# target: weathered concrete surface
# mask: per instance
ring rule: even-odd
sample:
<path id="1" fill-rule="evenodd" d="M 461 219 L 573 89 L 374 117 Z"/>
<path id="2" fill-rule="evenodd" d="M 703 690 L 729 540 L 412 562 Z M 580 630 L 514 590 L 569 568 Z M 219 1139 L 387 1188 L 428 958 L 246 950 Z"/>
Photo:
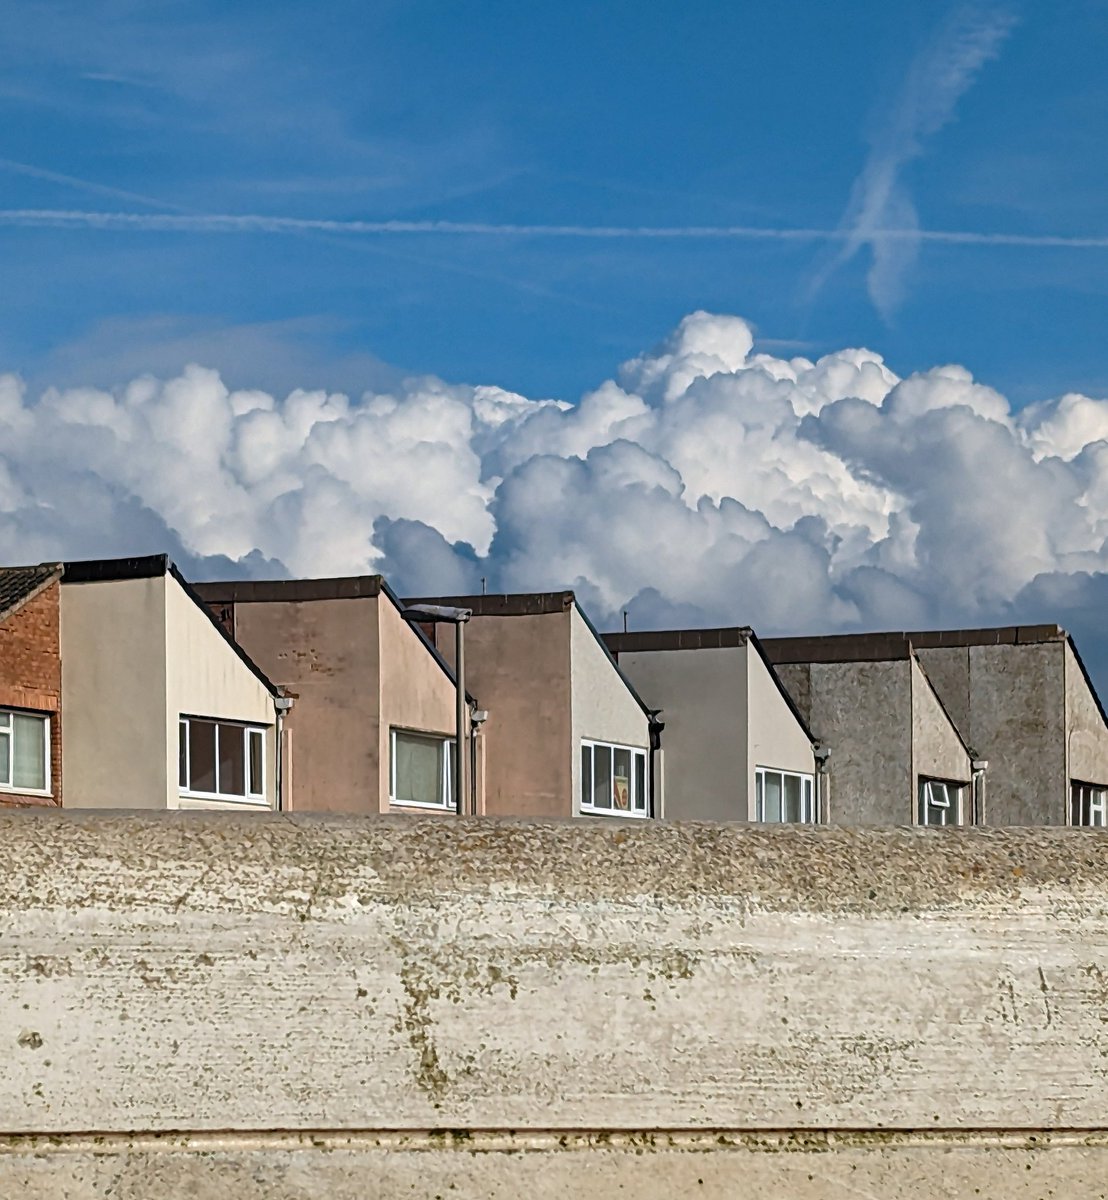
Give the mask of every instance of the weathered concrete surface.
<path id="1" fill-rule="evenodd" d="M 1108 845 L 1096 831 L 869 830 L 426 820 L 175 814 L 14 813 L 0 815 L 0 1038 L 5 1039 L 0 1100 L 0 1196 L 278 1196 L 739 1195 L 755 1189 L 788 1196 L 1099 1196 L 1108 1177 Z"/>

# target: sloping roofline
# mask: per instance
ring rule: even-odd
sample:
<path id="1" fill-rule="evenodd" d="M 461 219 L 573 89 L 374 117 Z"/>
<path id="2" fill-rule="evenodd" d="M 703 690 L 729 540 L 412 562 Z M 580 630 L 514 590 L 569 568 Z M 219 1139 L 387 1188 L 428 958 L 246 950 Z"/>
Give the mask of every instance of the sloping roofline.
<path id="1" fill-rule="evenodd" d="M 192 602 L 199 608 L 240 660 L 265 687 L 274 698 L 282 696 L 282 690 L 269 679 L 224 628 L 198 593 L 166 554 L 130 558 L 91 560 L 68 562 L 63 565 L 62 584 L 66 585 L 172 576 Z"/>
<path id="2" fill-rule="evenodd" d="M 678 630 L 648 630 L 603 634 L 603 640 L 616 657 L 621 653 L 732 648 L 750 644 L 760 657 L 781 697 L 808 739 L 814 746 L 822 744 L 814 736 L 795 700 L 777 673 L 761 641 L 749 625 Z"/>
<path id="3" fill-rule="evenodd" d="M 202 600 L 212 603 L 295 603 L 326 600 L 371 598 L 384 595 L 400 613 L 406 606 L 381 574 L 317 579 L 212 581 L 196 584 L 196 590 Z M 454 671 L 418 623 L 408 621 L 408 625 L 452 683 L 457 687 L 457 678 Z M 468 703 L 477 704 L 476 699 L 466 690 Z"/>
<path id="4" fill-rule="evenodd" d="M 659 710 L 650 709 L 643 700 L 612 654 L 605 641 L 577 600 L 572 589 L 551 592 L 418 597 L 405 598 L 405 604 L 444 604 L 468 608 L 478 617 L 495 616 L 505 617 L 520 616 L 551 615 L 575 609 L 628 691 L 649 720 L 653 720 Z"/>
<path id="5" fill-rule="evenodd" d="M 46 562 L 38 564 L 0 568 L 0 577 L 24 576 L 15 595 L 0 603 L 0 623 L 14 614 L 62 576 L 63 564 Z"/>

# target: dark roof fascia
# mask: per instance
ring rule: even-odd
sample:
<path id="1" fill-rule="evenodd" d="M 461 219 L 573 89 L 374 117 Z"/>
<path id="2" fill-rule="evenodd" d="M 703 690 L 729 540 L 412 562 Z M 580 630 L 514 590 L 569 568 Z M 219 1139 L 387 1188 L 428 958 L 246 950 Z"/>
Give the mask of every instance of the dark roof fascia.
<path id="1" fill-rule="evenodd" d="M 185 593 L 202 612 L 223 639 L 243 663 L 267 689 L 273 697 L 277 698 L 283 694 L 280 688 L 270 680 L 224 627 L 209 606 L 173 563 L 168 562 L 168 572 L 182 588 Z"/>
<path id="2" fill-rule="evenodd" d="M 64 571 L 63 563 L 43 563 L 26 569 L 35 570 L 49 568 L 49 572 L 44 574 L 25 592 L 16 600 L 0 611 L 0 623 L 14 615 L 28 603 L 61 578 Z"/>
<path id="3" fill-rule="evenodd" d="M 912 644 L 908 633 L 889 633 L 832 635 L 804 637 L 767 638 L 761 642 L 770 661 L 780 664 L 809 663 L 833 663 L 903 661 L 912 657 Z"/>
<path id="4" fill-rule="evenodd" d="M 471 609 L 474 616 L 522 616 L 551 615 L 567 611 L 576 604 L 574 592 L 567 590 L 553 592 L 408 597 L 403 600 L 406 605 L 425 604 L 447 604 Z"/>
<path id="5" fill-rule="evenodd" d="M 606 646 L 615 654 L 639 652 L 660 652 L 685 650 L 734 648 L 744 646 L 754 636 L 751 627 L 719 627 L 715 628 L 676 630 L 650 630 L 609 633 L 602 635 Z"/>
<path id="6" fill-rule="evenodd" d="M 165 575 L 172 565 L 167 554 L 154 555 L 128 558 L 69 561 L 63 564 L 63 584 L 73 584 L 159 577 Z"/>
<path id="7" fill-rule="evenodd" d="M 953 718 L 943 700 L 942 696 L 930 678 L 925 666 L 913 648 L 912 659 L 918 667 L 930 690 L 951 727 L 954 731 L 967 755 L 971 760 L 978 756 L 976 751 L 968 744 L 958 724 Z"/>
<path id="8" fill-rule="evenodd" d="M 662 710 L 651 710 L 643 700 L 627 676 L 620 667 L 616 658 L 609 649 L 604 639 L 576 599 L 571 591 L 568 595 L 572 598 L 573 605 L 604 654 L 631 695 L 635 700 L 649 720 L 653 720 L 657 712 Z"/>
<path id="9" fill-rule="evenodd" d="M 1055 624 L 1025 625 L 970 629 L 910 631 L 904 634 L 917 648 L 929 649 L 999 645 L 1026 645 L 1065 640 L 1068 636 L 1063 628 Z"/>
<path id="10" fill-rule="evenodd" d="M 300 602 L 322 600 L 373 598 L 377 596 L 386 585 L 381 575 L 316 579 L 244 580 L 203 582 L 195 585 L 199 594 L 209 602 L 248 603 Z"/>
<path id="11" fill-rule="evenodd" d="M 757 635 L 751 630 L 747 641 L 752 645 L 767 669 L 778 690 L 803 731 L 813 746 L 820 745 L 820 741 L 813 734 L 806 720 L 800 710 L 795 700 L 781 679 Z"/>
<path id="12" fill-rule="evenodd" d="M 453 684 L 457 688 L 457 676 L 436 646 L 426 634 L 418 622 L 405 620 L 405 624 L 411 629 Z M 387 597 L 401 615 L 406 608 L 410 606 L 409 602 L 401 599 L 383 577 L 377 577 L 381 583 L 380 592 Z M 466 689 L 466 696 L 468 703 L 475 706 L 478 702 Z"/>

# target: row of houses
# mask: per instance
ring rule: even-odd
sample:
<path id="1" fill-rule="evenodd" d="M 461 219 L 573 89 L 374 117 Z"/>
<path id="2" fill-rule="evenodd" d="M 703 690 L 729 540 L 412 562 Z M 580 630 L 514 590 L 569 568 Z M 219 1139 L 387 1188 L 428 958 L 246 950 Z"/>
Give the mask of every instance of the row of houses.
<path id="1" fill-rule="evenodd" d="M 748 627 L 600 634 L 570 591 L 514 595 L 399 598 L 382 577 L 190 584 L 165 556 L 0 568 L 0 805 L 106 808 L 226 808 L 359 813 L 428 812 L 549 818 L 694 819 L 811 823 L 1108 825 L 1108 722 L 1072 639 L 1057 626 L 761 639 Z"/>

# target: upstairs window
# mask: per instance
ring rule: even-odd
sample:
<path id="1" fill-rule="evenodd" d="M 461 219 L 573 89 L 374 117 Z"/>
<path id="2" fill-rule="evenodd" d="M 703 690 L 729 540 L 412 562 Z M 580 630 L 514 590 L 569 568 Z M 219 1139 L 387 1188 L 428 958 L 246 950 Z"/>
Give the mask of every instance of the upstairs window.
<path id="1" fill-rule="evenodd" d="M 0 789 L 29 793 L 49 794 L 50 783 L 49 760 L 50 735 L 48 717 L 0 709 Z"/>
<path id="2" fill-rule="evenodd" d="M 593 741 L 581 741 L 581 811 L 641 818 L 649 816 L 646 780 L 646 753 L 643 749 Z"/>
<path id="3" fill-rule="evenodd" d="M 1108 788 L 1074 781 L 1071 784 L 1071 824 L 1075 826 L 1096 827 L 1101 828 L 1108 827 Z"/>
<path id="4" fill-rule="evenodd" d="M 453 811 L 455 807 L 453 792 L 454 752 L 454 739 L 394 729 L 391 732 L 390 805 L 407 806 Z"/>
<path id="5" fill-rule="evenodd" d="M 264 756 L 265 729 L 195 717 L 181 717 L 179 724 L 179 786 L 181 794 L 201 798 L 265 802 Z"/>
<path id="6" fill-rule="evenodd" d="M 768 823 L 814 823 L 819 820 L 814 795 L 814 779 L 812 775 L 758 767 L 756 771 L 756 821 Z"/>
<path id="7" fill-rule="evenodd" d="M 921 779 L 919 785 L 919 799 L 918 824 L 928 826 L 959 826 L 964 824 L 963 803 L 965 786 L 955 782 L 937 780 Z"/>

